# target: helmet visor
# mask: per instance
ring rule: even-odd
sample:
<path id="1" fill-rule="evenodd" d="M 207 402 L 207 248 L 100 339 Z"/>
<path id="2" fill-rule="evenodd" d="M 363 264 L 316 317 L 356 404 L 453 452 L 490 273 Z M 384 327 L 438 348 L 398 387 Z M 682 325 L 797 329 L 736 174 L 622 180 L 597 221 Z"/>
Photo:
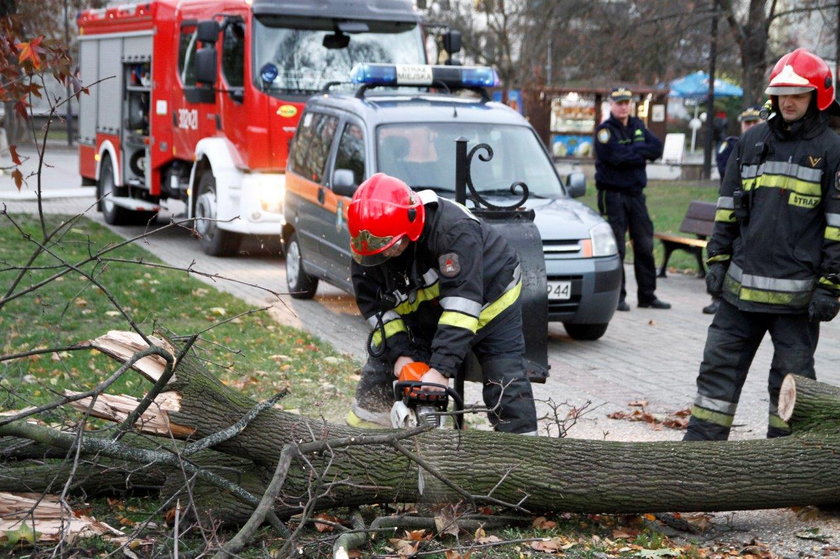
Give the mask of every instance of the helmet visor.
<path id="1" fill-rule="evenodd" d="M 355 261 L 364 266 L 375 266 L 380 264 L 392 257 L 401 254 L 402 245 L 400 242 L 405 235 L 401 234 L 392 236 L 378 236 L 366 230 L 362 230 L 356 235 L 351 237 L 350 243 L 352 255 Z"/>
<path id="2" fill-rule="evenodd" d="M 770 95 L 795 95 L 816 90 L 815 88 L 810 86 L 794 86 L 780 85 L 778 86 L 770 86 L 765 89 L 765 94 Z"/>

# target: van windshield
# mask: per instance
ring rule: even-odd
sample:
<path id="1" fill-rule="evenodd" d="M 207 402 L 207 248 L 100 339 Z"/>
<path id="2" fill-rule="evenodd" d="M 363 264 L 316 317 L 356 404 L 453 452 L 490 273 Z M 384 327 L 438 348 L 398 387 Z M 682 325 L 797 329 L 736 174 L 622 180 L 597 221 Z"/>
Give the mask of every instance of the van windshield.
<path id="1" fill-rule="evenodd" d="M 469 123 L 398 123 L 379 126 L 377 136 L 377 170 L 399 178 L 415 189 L 431 188 L 441 193 L 455 192 L 455 170 L 456 138 L 467 138 L 467 153 L 480 143 L 488 144 L 493 149 L 493 158 L 483 162 L 478 155 L 488 156 L 485 150 L 478 150 L 472 160 L 470 171 L 473 185 L 479 193 L 492 196 L 511 197 L 510 187 L 513 182 L 524 182 L 528 187 L 531 196 L 549 198 L 564 196 L 564 191 L 554 166 L 534 131 L 527 126 Z"/>
<path id="2" fill-rule="evenodd" d="M 426 64 L 426 59 L 420 26 L 414 22 L 353 21 L 354 28 L 368 31 L 340 33 L 334 31 L 338 23 L 328 18 L 298 18 L 285 16 L 263 15 L 256 19 L 254 25 L 254 51 L 253 80 L 256 85 L 270 93 L 311 94 L 321 90 L 329 81 L 348 82 L 352 67 L 357 63 L 366 62 L 405 64 Z M 270 63 L 278 69 L 277 75 L 271 83 L 263 84 L 260 75 L 261 68 Z"/>

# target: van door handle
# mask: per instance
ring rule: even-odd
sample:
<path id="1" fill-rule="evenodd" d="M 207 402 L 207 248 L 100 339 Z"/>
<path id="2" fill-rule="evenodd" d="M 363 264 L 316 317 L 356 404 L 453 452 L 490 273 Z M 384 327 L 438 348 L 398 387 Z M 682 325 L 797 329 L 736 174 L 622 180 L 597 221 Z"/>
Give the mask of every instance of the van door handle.
<path id="1" fill-rule="evenodd" d="M 317 198 L 319 203 L 324 204 L 325 200 L 325 191 L 324 187 L 319 187 Z"/>

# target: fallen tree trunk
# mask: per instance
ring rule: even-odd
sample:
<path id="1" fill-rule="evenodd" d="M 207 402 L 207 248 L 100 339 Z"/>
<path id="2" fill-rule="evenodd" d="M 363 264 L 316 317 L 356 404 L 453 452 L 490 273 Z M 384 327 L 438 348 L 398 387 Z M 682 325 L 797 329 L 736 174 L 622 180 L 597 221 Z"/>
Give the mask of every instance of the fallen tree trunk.
<path id="1" fill-rule="evenodd" d="M 292 462 L 274 510 L 283 517 L 300 512 L 316 484 L 316 509 L 390 502 L 464 502 L 506 504 L 534 513 L 557 511 L 582 512 L 613 512 L 706 511 L 774 508 L 807 504 L 825 505 L 838 503 L 840 438 L 836 433 L 840 413 L 819 414 L 825 394 L 838 389 L 816 390 L 820 383 L 805 383 L 807 390 L 796 393 L 795 408 L 806 415 L 801 418 L 793 411 L 794 436 L 779 439 L 724 442 L 668 442 L 634 443 L 526 437 L 481 431 L 433 430 L 402 441 L 392 439 L 365 444 L 366 439 L 400 431 L 364 431 L 270 409 L 260 412 L 239 434 L 213 446 L 214 450 L 252 460 L 259 471 L 272 472 L 284 446 L 317 441 L 342 442 Z M 146 412 L 158 415 L 157 424 L 171 425 L 173 433 L 192 433 L 192 440 L 210 437 L 236 423 L 255 407 L 255 402 L 222 384 L 202 367 L 198 360 L 186 355 L 176 366 L 175 375 L 167 386 L 167 409 L 152 407 Z M 108 335 L 91 344 L 123 362 L 139 345 L 115 343 L 116 336 Z M 141 361 L 137 368 L 154 381 L 154 367 L 143 366 Z M 808 413 L 820 415 L 817 424 L 808 420 Z M 840 395 L 832 405 L 840 411 Z"/>

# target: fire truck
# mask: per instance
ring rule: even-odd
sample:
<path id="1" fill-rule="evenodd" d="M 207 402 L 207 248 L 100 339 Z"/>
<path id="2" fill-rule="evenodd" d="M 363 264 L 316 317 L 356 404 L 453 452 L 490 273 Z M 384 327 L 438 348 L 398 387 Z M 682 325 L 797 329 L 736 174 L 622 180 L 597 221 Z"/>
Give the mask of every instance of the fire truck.
<path id="1" fill-rule="evenodd" d="M 362 62 L 425 64 L 428 57 L 421 16 L 409 0 L 155 0 L 143 3 L 83 11 L 77 16 L 80 35 L 80 77 L 91 93 L 80 99 L 79 136 L 80 173 L 85 184 L 97 185 L 98 207 L 108 224 L 142 224 L 155 217 L 166 200 L 182 200 L 205 253 L 219 257 L 237 253 L 243 235 L 280 236 L 283 224 L 284 175 L 289 147 L 306 99 L 336 82 L 346 81 L 354 64 Z M 458 51 L 460 41 L 455 31 L 443 38 L 449 51 Z"/>

